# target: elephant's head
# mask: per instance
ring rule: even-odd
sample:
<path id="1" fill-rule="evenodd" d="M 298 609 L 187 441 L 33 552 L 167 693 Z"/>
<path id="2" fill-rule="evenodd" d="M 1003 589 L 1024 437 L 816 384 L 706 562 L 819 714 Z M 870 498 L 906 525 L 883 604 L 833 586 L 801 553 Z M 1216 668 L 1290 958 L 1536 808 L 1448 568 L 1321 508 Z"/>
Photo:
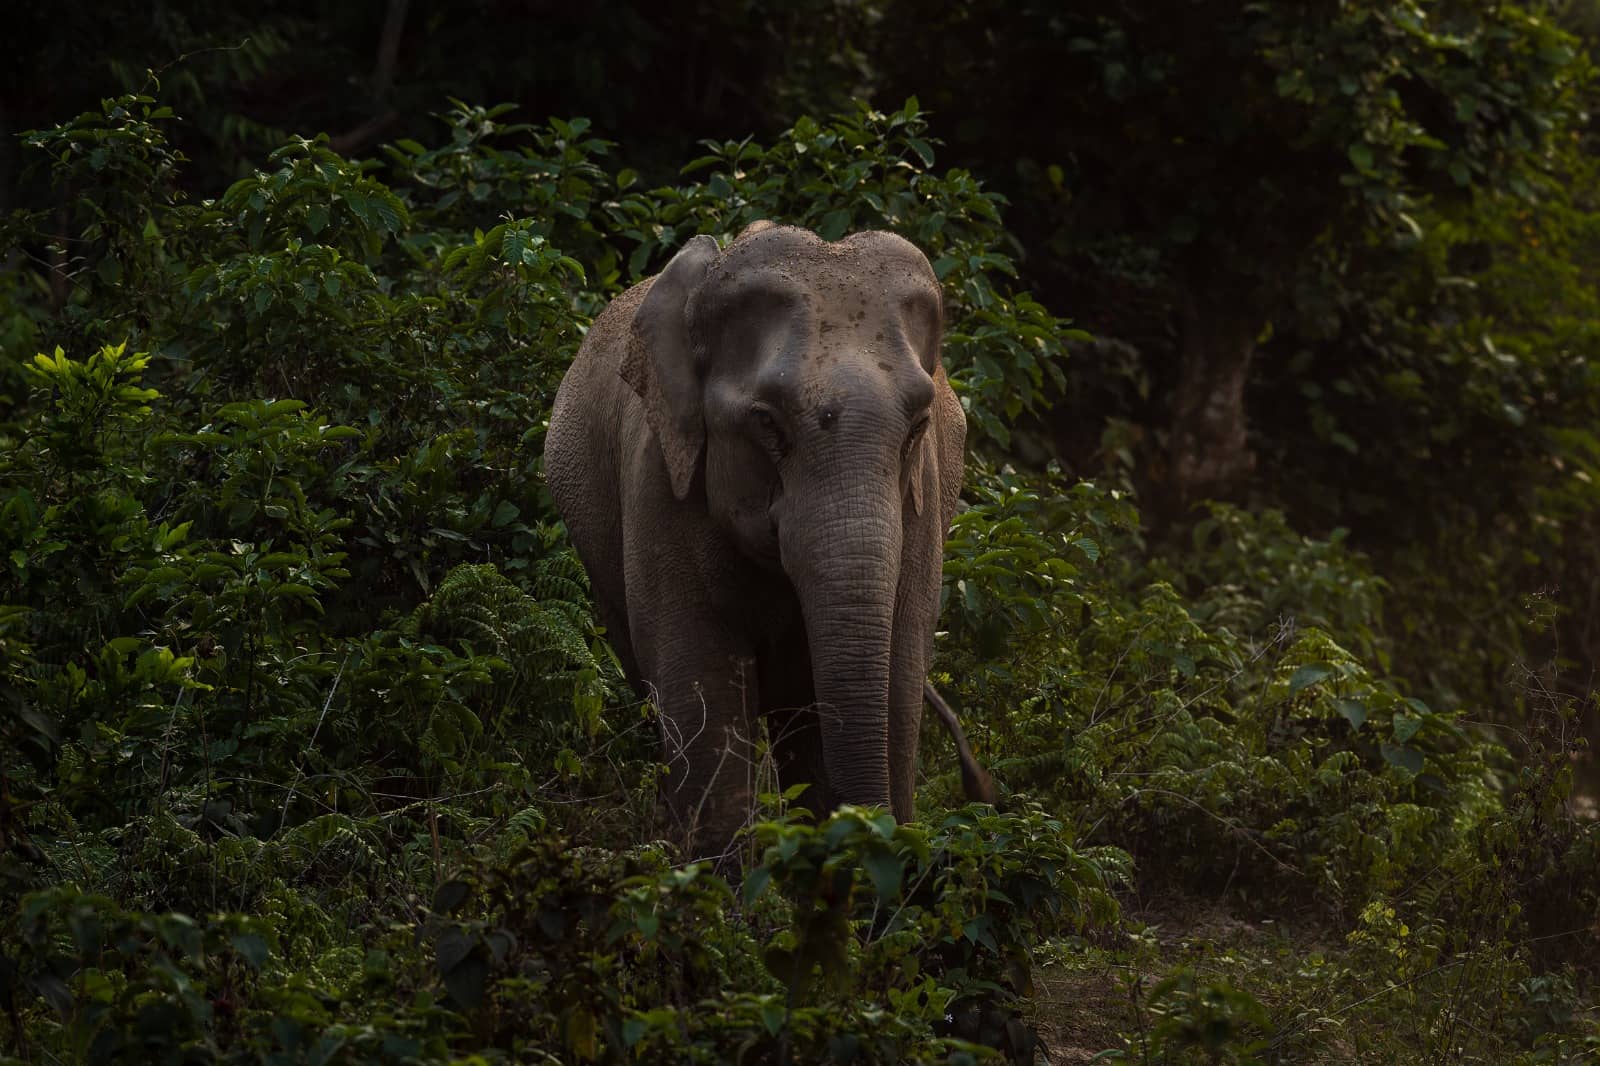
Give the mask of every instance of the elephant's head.
<path id="1" fill-rule="evenodd" d="M 908 520 L 937 521 L 938 500 L 922 498 L 929 490 L 936 375 L 941 375 L 942 290 L 925 256 L 909 242 L 891 234 L 867 231 L 830 244 L 805 230 L 757 222 L 724 251 L 709 237 L 694 238 L 657 277 L 638 308 L 623 373 L 643 401 L 678 499 L 701 493 L 708 512 L 744 554 L 786 572 L 801 602 L 811 651 L 829 782 L 836 800 L 863 803 L 888 803 L 887 716 L 902 539 Z"/>

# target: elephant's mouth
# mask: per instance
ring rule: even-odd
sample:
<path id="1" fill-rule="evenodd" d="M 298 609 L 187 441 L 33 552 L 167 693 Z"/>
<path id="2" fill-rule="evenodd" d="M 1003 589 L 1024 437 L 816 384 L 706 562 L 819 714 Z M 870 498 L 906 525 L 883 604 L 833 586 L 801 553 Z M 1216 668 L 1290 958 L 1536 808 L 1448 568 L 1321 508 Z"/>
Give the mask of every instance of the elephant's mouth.
<path id="1" fill-rule="evenodd" d="M 778 510 L 783 498 L 783 487 L 781 481 L 775 479 L 769 489 L 768 505 L 766 509 L 767 525 L 766 535 L 761 545 L 762 555 L 775 561 L 780 558 L 780 547 Z"/>

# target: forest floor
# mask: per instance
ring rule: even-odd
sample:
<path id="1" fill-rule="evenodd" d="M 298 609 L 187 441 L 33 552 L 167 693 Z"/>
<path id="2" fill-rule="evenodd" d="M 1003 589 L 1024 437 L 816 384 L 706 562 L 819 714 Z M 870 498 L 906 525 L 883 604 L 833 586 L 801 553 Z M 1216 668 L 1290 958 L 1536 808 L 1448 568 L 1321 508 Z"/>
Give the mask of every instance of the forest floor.
<path id="1" fill-rule="evenodd" d="M 1325 909 L 1308 905 L 1298 910 L 1257 905 L 1225 889 L 1215 897 L 1143 895 L 1123 899 L 1123 918 L 1116 931 L 1056 941 L 1037 952 L 1028 1015 L 1050 1066 L 1092 1062 L 1159 1063 L 1176 1027 L 1190 1046 L 1203 1046 L 1208 1026 L 1234 1051 L 1254 1041 L 1266 1061 L 1327 1064 L 1504 1063 L 1526 1051 L 1535 1034 L 1517 1014 L 1519 1000 L 1547 995 L 1549 1010 L 1558 1011 L 1559 968 L 1508 973 L 1472 961 L 1471 953 L 1441 965 L 1420 964 L 1403 922 L 1387 927 L 1401 938 L 1374 952 L 1373 928 L 1334 922 Z M 1600 820 L 1600 760 L 1586 754 L 1568 812 L 1582 820 Z M 1600 1023 L 1600 1003 L 1580 1003 L 1553 1028 L 1574 1031 Z M 1161 985 L 1178 975 L 1193 975 L 1189 986 L 1162 994 Z M 1448 973 L 1444 990 L 1422 991 L 1426 979 Z M 1535 1061 L 1568 1062 L 1545 1051 Z M 1248 994 L 1232 1000 L 1230 989 Z"/>
<path id="2" fill-rule="evenodd" d="M 1031 1016 L 1050 1066 L 1101 1061 L 1147 1063 L 1147 1049 L 1140 1046 L 1157 1020 L 1148 1002 L 1156 985 L 1182 967 L 1191 969 L 1201 984 L 1219 982 L 1251 991 L 1276 1021 L 1299 1012 L 1293 1002 L 1274 1002 L 1272 973 L 1292 973 L 1308 961 L 1319 967 L 1342 951 L 1342 936 L 1321 918 L 1311 915 L 1270 917 L 1243 915 L 1216 901 L 1189 899 L 1125 903 L 1123 932 L 1116 943 L 1063 942 L 1055 953 L 1045 951 L 1035 969 Z M 1326 1062 L 1405 1061 L 1364 1056 L 1338 1034 L 1328 1034 L 1315 1058 L 1297 1060 Z"/>

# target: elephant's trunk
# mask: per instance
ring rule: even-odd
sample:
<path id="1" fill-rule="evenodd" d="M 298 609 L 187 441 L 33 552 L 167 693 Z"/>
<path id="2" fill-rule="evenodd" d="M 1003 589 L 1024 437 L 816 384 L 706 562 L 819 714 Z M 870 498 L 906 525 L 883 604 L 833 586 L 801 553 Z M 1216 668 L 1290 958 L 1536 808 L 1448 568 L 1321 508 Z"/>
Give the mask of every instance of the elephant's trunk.
<path id="1" fill-rule="evenodd" d="M 801 530 L 780 529 L 786 571 L 807 576 L 796 582 L 810 647 L 827 785 L 834 803 L 889 805 L 891 797 L 888 752 L 892 633 L 901 548 L 901 514 L 893 484 L 862 486 L 859 481 L 850 491 L 833 493 L 820 508 L 811 508 Z"/>

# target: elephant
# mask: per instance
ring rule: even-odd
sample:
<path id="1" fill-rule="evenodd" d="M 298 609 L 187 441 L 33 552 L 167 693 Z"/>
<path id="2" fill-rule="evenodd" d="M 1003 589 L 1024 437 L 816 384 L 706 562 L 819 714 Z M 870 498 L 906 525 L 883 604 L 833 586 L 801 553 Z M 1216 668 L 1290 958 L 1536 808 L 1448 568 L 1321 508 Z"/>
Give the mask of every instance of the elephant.
<path id="1" fill-rule="evenodd" d="M 862 231 L 829 243 L 808 230 L 758 220 L 722 249 L 713 236 L 694 236 L 659 273 L 619 294 L 594 321 L 556 395 L 545 442 L 545 470 L 551 494 L 588 574 L 600 617 L 630 682 L 655 702 L 668 774 L 662 786 L 667 813 L 697 855 L 718 855 L 748 817 L 752 800 L 755 718 L 765 716 L 780 785 L 805 784 L 804 806 L 823 813 L 842 803 L 888 806 L 901 821 L 912 817 L 916 748 L 927 676 L 939 606 L 942 552 L 961 488 L 966 417 L 941 365 L 943 291 L 926 257 L 910 241 L 886 232 Z M 987 780 L 960 737 L 964 782 L 983 799 Z"/>

